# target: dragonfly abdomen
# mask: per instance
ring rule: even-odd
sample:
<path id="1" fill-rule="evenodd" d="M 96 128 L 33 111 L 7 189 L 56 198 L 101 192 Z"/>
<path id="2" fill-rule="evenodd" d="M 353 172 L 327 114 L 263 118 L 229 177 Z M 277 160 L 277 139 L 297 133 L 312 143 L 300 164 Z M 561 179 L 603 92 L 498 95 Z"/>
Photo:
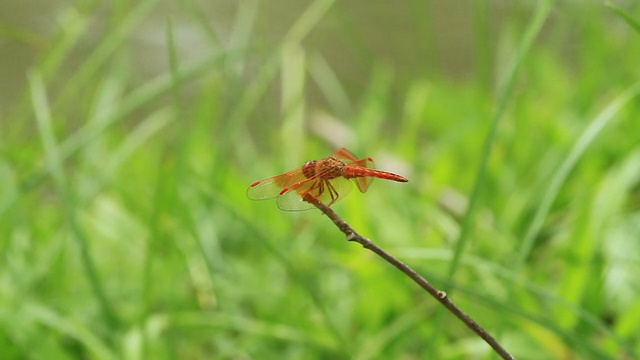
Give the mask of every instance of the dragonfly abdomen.
<path id="1" fill-rule="evenodd" d="M 347 165 L 343 170 L 343 176 L 346 178 L 369 177 L 379 178 L 384 179 L 402 182 L 406 182 L 409 180 L 402 176 L 392 173 L 380 170 L 371 169 L 358 166 L 351 166 Z"/>

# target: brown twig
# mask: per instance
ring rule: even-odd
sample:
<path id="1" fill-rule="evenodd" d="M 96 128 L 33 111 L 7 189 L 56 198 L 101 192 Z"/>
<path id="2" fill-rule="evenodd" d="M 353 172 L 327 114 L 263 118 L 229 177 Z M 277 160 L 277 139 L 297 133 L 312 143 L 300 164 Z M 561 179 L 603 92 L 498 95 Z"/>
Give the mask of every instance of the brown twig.
<path id="1" fill-rule="evenodd" d="M 423 288 L 457 317 L 473 331 L 483 339 L 504 359 L 516 359 L 505 349 L 487 332 L 448 298 L 446 292 L 437 289 L 411 268 L 375 244 L 370 240 L 360 235 L 347 223 L 338 216 L 331 208 L 319 201 L 313 196 L 306 194 L 302 198 L 315 206 L 331 219 L 336 226 L 345 234 L 348 241 L 354 241 L 377 254 L 403 272 Z"/>

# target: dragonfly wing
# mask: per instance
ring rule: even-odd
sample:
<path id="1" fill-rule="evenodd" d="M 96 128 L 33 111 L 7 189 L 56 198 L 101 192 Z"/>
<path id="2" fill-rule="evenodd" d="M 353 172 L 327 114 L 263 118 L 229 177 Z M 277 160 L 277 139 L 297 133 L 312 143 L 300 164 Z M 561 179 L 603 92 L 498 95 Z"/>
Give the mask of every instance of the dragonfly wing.
<path id="1" fill-rule="evenodd" d="M 303 200 L 302 196 L 313 188 L 315 188 L 315 184 L 323 181 L 315 177 L 314 177 L 295 184 L 288 188 L 282 190 L 276 201 L 279 208 L 286 211 L 301 211 L 315 208 L 315 206 Z"/>
<path id="2" fill-rule="evenodd" d="M 358 159 L 355 155 L 345 148 L 341 148 L 333 154 L 333 156 L 342 160 L 348 164 L 370 169 L 373 169 L 375 166 L 374 162 L 372 158 L 368 158 Z M 357 177 L 351 178 L 356 184 L 359 190 L 363 193 L 367 191 L 374 177 L 363 176 L 361 177 Z"/>
<path id="3" fill-rule="evenodd" d="M 261 200 L 274 198 L 278 196 L 282 190 L 293 184 L 299 183 L 306 179 L 306 177 L 303 173 L 301 168 L 299 168 L 286 173 L 265 179 L 255 182 L 247 189 L 246 194 L 249 199 L 256 200 Z"/>
<path id="4" fill-rule="evenodd" d="M 333 156 L 348 163 L 352 163 L 358 161 L 358 158 L 346 148 L 343 147 L 338 150 L 331 156 Z"/>
<path id="5" fill-rule="evenodd" d="M 362 177 L 357 177 L 353 179 L 361 193 L 365 193 L 368 189 L 370 185 L 373 180 L 373 177 L 366 176 Z M 372 158 L 362 158 L 364 159 L 359 159 L 354 162 L 353 165 L 369 169 L 372 169 L 376 166 Z"/>
<path id="6" fill-rule="evenodd" d="M 319 175 L 306 181 L 297 184 L 287 189 L 277 198 L 277 205 L 281 210 L 292 211 L 301 211 L 315 208 L 314 205 L 304 200 L 304 196 L 308 194 L 314 197 L 324 204 L 330 206 L 344 197 L 352 190 L 352 183 L 344 177 L 340 177 L 328 180 L 324 180 Z"/>
<path id="7" fill-rule="evenodd" d="M 351 179 L 356 183 L 356 184 L 358 188 L 361 193 L 365 193 L 368 189 L 370 185 L 373 180 L 373 177 L 366 176 L 364 177 L 359 177 Z"/>
<path id="8" fill-rule="evenodd" d="M 343 161 L 348 164 L 352 164 L 363 167 L 368 168 L 375 168 L 373 159 L 369 157 L 367 158 L 359 159 L 352 153 L 347 149 L 343 147 L 336 151 L 333 156 Z"/>
<path id="9" fill-rule="evenodd" d="M 303 200 L 301 195 L 297 191 L 293 190 L 289 190 L 278 197 L 276 202 L 279 209 L 286 211 L 299 211 L 310 210 L 316 207 L 312 204 Z"/>

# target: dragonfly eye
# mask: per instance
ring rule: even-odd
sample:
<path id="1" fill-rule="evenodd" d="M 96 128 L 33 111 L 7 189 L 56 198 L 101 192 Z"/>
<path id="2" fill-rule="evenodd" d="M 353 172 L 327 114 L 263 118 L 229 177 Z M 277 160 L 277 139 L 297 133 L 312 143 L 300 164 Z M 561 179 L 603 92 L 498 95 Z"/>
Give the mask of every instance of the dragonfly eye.
<path id="1" fill-rule="evenodd" d="M 309 161 L 305 163 L 302 167 L 303 174 L 304 174 L 306 178 L 310 178 L 314 176 L 316 173 L 316 166 L 317 160 L 312 160 L 314 161 Z"/>

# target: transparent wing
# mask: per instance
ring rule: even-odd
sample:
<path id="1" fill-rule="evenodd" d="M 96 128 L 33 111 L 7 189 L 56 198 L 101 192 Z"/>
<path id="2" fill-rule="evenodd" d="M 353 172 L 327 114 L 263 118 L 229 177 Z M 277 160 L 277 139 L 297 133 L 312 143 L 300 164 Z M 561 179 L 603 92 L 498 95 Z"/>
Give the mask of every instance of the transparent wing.
<path id="1" fill-rule="evenodd" d="M 341 148 L 332 155 L 348 164 L 356 165 L 356 166 L 369 169 L 372 169 L 376 166 L 372 158 L 368 158 L 358 159 L 355 155 L 345 148 Z M 364 176 L 352 178 L 352 179 L 356 184 L 360 192 L 365 193 L 368 189 L 374 177 Z"/>
<path id="2" fill-rule="evenodd" d="M 347 149 L 343 147 L 339 149 L 331 156 L 333 156 L 343 161 L 346 163 L 353 163 L 358 161 L 359 159 L 352 153 Z"/>
<path id="3" fill-rule="evenodd" d="M 325 205 L 329 206 L 345 197 L 352 190 L 352 185 L 350 181 L 343 177 L 339 177 L 328 180 L 324 179 L 320 176 L 315 176 L 300 183 L 298 183 L 284 190 L 277 199 L 277 205 L 281 210 L 290 211 L 301 211 L 315 208 L 314 205 L 303 200 L 304 195 L 308 194 L 316 198 Z"/>
<path id="4" fill-rule="evenodd" d="M 282 190 L 294 184 L 301 182 L 306 179 L 306 178 L 302 171 L 302 167 L 283 174 L 261 180 L 254 183 L 247 189 L 246 194 L 249 199 L 256 200 L 261 200 L 274 198 L 278 196 Z"/>

